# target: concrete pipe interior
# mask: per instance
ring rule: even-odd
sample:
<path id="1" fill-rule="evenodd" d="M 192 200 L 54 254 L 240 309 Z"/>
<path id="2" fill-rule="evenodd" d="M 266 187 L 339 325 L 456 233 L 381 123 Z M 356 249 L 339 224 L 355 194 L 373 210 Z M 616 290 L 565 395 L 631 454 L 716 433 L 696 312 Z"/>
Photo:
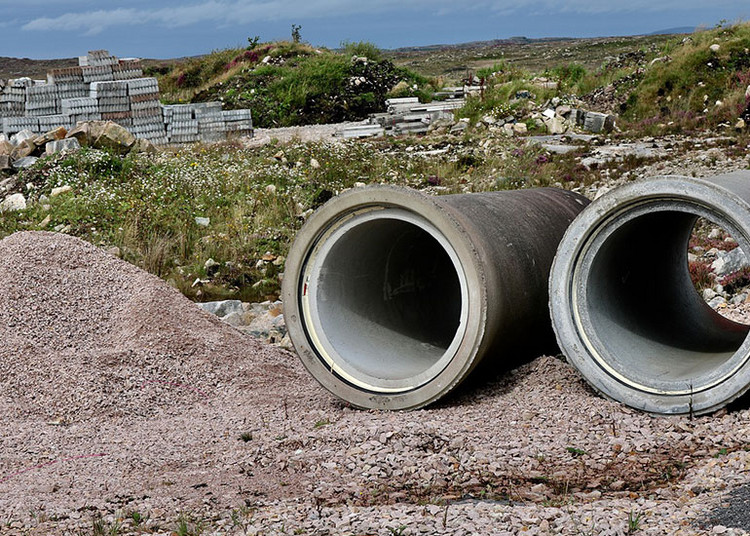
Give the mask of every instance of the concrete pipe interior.
<path id="1" fill-rule="evenodd" d="M 582 259 L 577 311 L 588 339 L 589 351 L 602 368 L 622 382 L 638 390 L 666 395 L 678 395 L 708 389 L 729 377 L 744 358 L 748 326 L 730 321 L 709 307 L 693 286 L 688 269 L 687 251 L 692 229 L 699 216 L 709 219 L 740 239 L 739 232 L 727 221 L 696 204 L 673 202 L 660 208 L 657 203 L 641 210 L 633 210 L 616 224 L 604 228 Z"/>
<path id="2" fill-rule="evenodd" d="M 302 291 L 305 328 L 319 355 L 337 375 L 350 384 L 375 393 L 396 393 L 412 390 L 430 381 L 450 362 L 462 340 L 468 308 L 466 296 L 466 278 L 457 255 L 445 237 L 427 220 L 403 209 L 387 208 L 359 213 L 340 222 L 323 238 L 306 263 L 305 287 Z"/>

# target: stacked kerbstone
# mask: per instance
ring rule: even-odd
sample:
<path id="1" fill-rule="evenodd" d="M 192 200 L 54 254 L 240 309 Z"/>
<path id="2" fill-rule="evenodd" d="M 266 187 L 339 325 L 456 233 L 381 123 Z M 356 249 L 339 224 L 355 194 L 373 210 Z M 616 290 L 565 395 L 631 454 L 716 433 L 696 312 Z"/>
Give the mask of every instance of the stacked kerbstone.
<path id="1" fill-rule="evenodd" d="M 165 105 L 163 108 L 163 115 L 166 127 L 167 135 L 170 143 L 192 143 L 200 140 L 199 131 L 199 124 L 194 112 L 194 105 L 190 104 L 185 104 L 181 105 Z"/>
<path id="2" fill-rule="evenodd" d="M 38 81 L 26 89 L 26 96 L 25 111 L 27 116 L 41 116 L 59 114 L 61 110 L 60 96 L 56 85 Z"/>
<path id="3" fill-rule="evenodd" d="M 127 81 L 129 103 L 132 119 L 132 126 L 131 131 L 136 137 L 146 139 L 156 144 L 167 144 L 168 140 L 161 105 L 159 99 L 158 81 L 154 78 L 136 78 Z"/>
<path id="4" fill-rule="evenodd" d="M 222 116 L 225 124 L 225 132 L 229 135 L 236 135 L 234 136 L 247 135 L 252 136 L 253 130 L 251 110 L 247 109 L 240 109 L 236 110 L 227 110 L 222 112 Z"/>
<path id="5" fill-rule="evenodd" d="M 31 85 L 32 81 L 26 77 L 21 79 L 10 80 L 6 83 L 3 83 L 0 92 L 0 117 L 16 117 L 23 116 L 25 111 L 26 91 L 27 87 Z"/>
<path id="6" fill-rule="evenodd" d="M 164 106 L 160 105 L 157 79 L 144 77 L 139 59 L 119 59 L 102 49 L 79 58 L 79 66 L 49 71 L 46 81 L 33 81 L 27 78 L 0 83 L 0 124 L 5 135 L 10 136 L 22 130 L 40 134 L 59 127 L 72 128 L 81 121 L 104 120 L 113 121 L 128 129 L 137 137 L 149 140 L 155 144 L 223 141 L 229 135 L 253 135 L 251 110 L 223 111 L 220 102 Z"/>

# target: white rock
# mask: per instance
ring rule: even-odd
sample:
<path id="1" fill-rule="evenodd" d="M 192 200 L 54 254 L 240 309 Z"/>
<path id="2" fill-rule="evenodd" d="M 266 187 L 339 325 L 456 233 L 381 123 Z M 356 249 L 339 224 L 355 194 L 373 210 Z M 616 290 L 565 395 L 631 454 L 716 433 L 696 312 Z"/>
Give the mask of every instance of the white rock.
<path id="1" fill-rule="evenodd" d="M 719 44 L 713 44 L 708 48 L 713 52 L 717 53 L 720 49 L 721 48 Z"/>
<path id="2" fill-rule="evenodd" d="M 51 190 L 50 197 L 56 197 L 62 194 L 72 191 L 74 189 L 69 185 L 65 185 L 60 187 L 54 188 Z"/>
<path id="3" fill-rule="evenodd" d="M 310 161 L 310 167 L 313 169 L 318 169 L 320 168 L 320 164 L 317 159 L 313 158 L 311 158 Z"/>
<path id="4" fill-rule="evenodd" d="M 0 212 L 9 212 L 14 211 L 25 210 L 27 207 L 26 201 L 22 193 L 17 193 L 9 196 L 4 199 L 0 204 Z"/>
<path id="5" fill-rule="evenodd" d="M 210 218 L 200 217 L 195 217 L 195 223 L 199 226 L 204 227 L 208 227 L 210 224 Z"/>

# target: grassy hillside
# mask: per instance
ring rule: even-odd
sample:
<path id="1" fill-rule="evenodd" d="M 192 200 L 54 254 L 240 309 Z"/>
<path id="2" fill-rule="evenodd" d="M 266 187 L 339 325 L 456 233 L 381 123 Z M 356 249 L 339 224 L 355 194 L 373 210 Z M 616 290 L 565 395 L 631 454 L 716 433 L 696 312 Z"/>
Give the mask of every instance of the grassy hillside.
<path id="1" fill-rule="evenodd" d="M 364 118 L 370 113 L 382 110 L 387 95 L 400 84 L 399 94 L 430 94 L 425 89 L 431 87 L 427 79 L 380 57 L 380 52 L 374 47 L 365 43 L 350 44 L 339 52 L 314 48 L 307 44 L 290 42 L 253 44 L 246 49 L 233 49 L 215 52 L 177 65 L 159 80 L 163 100 L 167 102 L 197 102 L 213 100 L 223 101 L 225 109 L 252 108 L 255 125 L 259 127 L 269 127 L 327 123 Z"/>

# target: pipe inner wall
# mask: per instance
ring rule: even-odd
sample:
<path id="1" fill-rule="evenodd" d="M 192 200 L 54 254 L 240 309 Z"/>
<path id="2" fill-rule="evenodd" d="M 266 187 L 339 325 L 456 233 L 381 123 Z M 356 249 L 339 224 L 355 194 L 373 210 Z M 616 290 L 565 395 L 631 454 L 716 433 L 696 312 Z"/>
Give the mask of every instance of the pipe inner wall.
<path id="1" fill-rule="evenodd" d="M 702 217 L 725 229 L 737 240 L 743 252 L 750 252 L 750 207 L 738 193 L 750 196 L 750 189 L 743 184 L 747 173 L 739 176 L 717 177 L 710 181 L 679 177 L 659 178 L 632 184 L 610 192 L 582 212 L 570 228 L 560 245 L 550 278 L 551 314 L 559 344 L 569 360 L 597 390 L 628 405 L 651 412 L 668 414 L 705 413 L 719 409 L 745 392 L 750 386 L 750 343 L 748 326 L 726 319 L 707 305 L 691 283 L 687 254 L 691 233 L 697 219 Z"/>
<path id="2" fill-rule="evenodd" d="M 485 378 L 546 352 L 556 352 L 547 307 L 547 280 L 556 248 L 566 229 L 588 201 L 576 193 L 554 188 L 440 196 L 436 197 L 405 188 L 374 186 L 350 190 L 330 200 L 315 212 L 299 232 L 288 254 L 282 289 L 285 318 L 291 339 L 303 364 L 323 387 L 348 403 L 361 408 L 406 409 L 420 408 L 445 396 L 471 376 Z"/>

